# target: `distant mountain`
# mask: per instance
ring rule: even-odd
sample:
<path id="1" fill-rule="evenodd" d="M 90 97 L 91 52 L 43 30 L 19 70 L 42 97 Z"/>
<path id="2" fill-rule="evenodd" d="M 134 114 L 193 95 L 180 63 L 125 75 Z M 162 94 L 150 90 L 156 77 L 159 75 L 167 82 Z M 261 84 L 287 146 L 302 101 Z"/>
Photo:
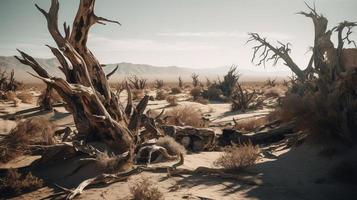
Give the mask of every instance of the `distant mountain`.
<path id="1" fill-rule="evenodd" d="M 225 74 L 229 70 L 230 66 L 213 68 L 188 68 L 173 66 L 155 66 L 144 64 L 135 64 L 123 62 L 119 63 L 108 64 L 104 67 L 104 71 L 108 73 L 114 69 L 118 65 L 118 69 L 115 74 L 111 77 L 111 81 L 115 81 L 131 75 L 136 75 L 150 79 L 162 79 L 167 81 L 170 80 L 176 81 L 179 75 L 185 80 L 189 80 L 192 73 L 200 74 L 201 79 L 205 79 L 205 77 L 212 78 L 216 78 Z M 15 71 L 15 78 L 21 81 L 30 82 L 38 82 L 39 80 L 26 73 L 34 71 L 28 66 L 22 64 L 13 57 L 0 56 L 0 68 L 3 68 L 10 72 L 13 68 Z M 276 78 L 285 77 L 287 72 L 271 72 L 267 71 L 261 72 L 238 68 L 239 73 L 243 75 L 241 80 L 250 80 L 265 79 L 269 77 Z M 51 75 L 63 77 L 62 72 L 58 68 L 59 64 L 56 58 L 47 59 L 37 58 L 36 59 Z"/>

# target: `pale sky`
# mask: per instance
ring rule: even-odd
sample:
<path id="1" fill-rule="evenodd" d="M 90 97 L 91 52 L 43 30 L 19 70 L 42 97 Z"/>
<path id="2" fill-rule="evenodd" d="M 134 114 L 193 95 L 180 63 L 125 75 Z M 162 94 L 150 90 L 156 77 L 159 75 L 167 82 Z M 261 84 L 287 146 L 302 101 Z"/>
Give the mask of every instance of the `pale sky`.
<path id="1" fill-rule="evenodd" d="M 292 56 L 300 66 L 306 66 L 309 56 L 307 52 L 313 41 L 313 26 L 311 20 L 295 13 L 302 10 L 307 10 L 302 0 L 139 0 L 96 0 L 96 15 L 121 21 L 122 25 L 109 24 L 105 26 L 95 25 L 91 31 L 88 46 L 102 63 L 128 62 L 164 66 L 173 65 L 177 66 L 198 68 L 217 67 L 236 64 L 241 68 L 256 68 L 250 61 L 252 55 L 251 44 L 245 45 L 248 32 L 257 32 L 266 37 L 273 43 L 277 40 L 292 43 Z M 45 11 L 49 9 L 50 0 L 0 0 L 0 55 L 8 56 L 16 54 L 16 47 L 23 50 L 35 57 L 53 57 L 44 44 L 54 45 L 52 39 L 48 33 L 44 17 L 34 8 L 34 3 L 38 3 Z M 339 22 L 344 20 L 357 21 L 357 0 L 316 0 L 315 4 L 319 12 L 324 14 L 329 20 L 329 27 L 335 26 Z M 79 1 L 75 0 L 60 0 L 60 28 L 64 20 L 72 23 Z M 287 68 L 280 64 L 274 69 L 268 65 L 265 69 L 259 68 L 259 70 L 283 70 Z M 307 0 L 308 4 L 314 1 Z M 356 33 L 353 38 L 357 39 Z"/>

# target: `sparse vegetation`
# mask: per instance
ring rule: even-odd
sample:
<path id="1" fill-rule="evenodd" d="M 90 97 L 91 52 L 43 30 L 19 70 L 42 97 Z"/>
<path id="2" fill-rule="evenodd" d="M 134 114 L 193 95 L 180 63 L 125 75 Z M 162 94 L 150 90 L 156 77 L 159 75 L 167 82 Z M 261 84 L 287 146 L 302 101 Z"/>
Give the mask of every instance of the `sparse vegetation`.
<path id="1" fill-rule="evenodd" d="M 199 75 L 198 75 L 194 73 L 191 75 L 192 81 L 193 88 L 194 87 L 198 87 L 200 83 L 199 79 Z"/>
<path id="2" fill-rule="evenodd" d="M 131 182 L 130 186 L 130 190 L 132 197 L 133 200 L 162 200 L 164 199 L 164 195 L 163 194 L 158 188 L 155 183 L 151 181 L 149 177 L 141 177 L 141 179 L 137 180 Z"/>
<path id="3" fill-rule="evenodd" d="M 219 82 L 217 86 L 217 88 L 221 90 L 224 96 L 229 97 L 231 96 L 234 89 L 239 80 L 240 76 L 237 70 L 237 66 L 234 66 L 233 64 L 229 70 L 225 76 L 224 75 L 223 81 L 219 80 Z"/>
<path id="4" fill-rule="evenodd" d="M 195 88 L 191 89 L 190 93 L 193 98 L 193 100 L 195 100 L 199 98 L 201 95 L 202 97 L 202 88 L 200 87 L 193 87 Z"/>
<path id="5" fill-rule="evenodd" d="M 19 99 L 24 103 L 29 103 L 29 104 L 33 102 L 33 95 L 29 92 L 27 91 L 23 91 L 19 93 L 15 96 Z"/>
<path id="6" fill-rule="evenodd" d="M 164 85 L 164 81 L 162 80 L 157 79 L 156 81 L 155 79 L 154 88 L 157 89 L 161 89 Z"/>
<path id="7" fill-rule="evenodd" d="M 141 78 L 135 75 L 134 75 L 132 76 L 131 76 L 127 78 L 129 82 L 129 86 L 133 89 L 140 90 L 144 90 L 146 87 L 147 83 L 147 79 Z"/>
<path id="8" fill-rule="evenodd" d="M 180 87 L 175 87 L 171 88 L 171 93 L 174 94 L 178 94 L 182 93 L 182 91 Z"/>
<path id="9" fill-rule="evenodd" d="M 222 156 L 215 161 L 213 165 L 224 168 L 225 170 L 232 171 L 239 171 L 255 164 L 259 157 L 260 152 L 259 147 L 253 145 L 249 143 L 250 144 L 245 144 L 226 147 Z"/>
<path id="10" fill-rule="evenodd" d="M 168 94 L 166 91 L 162 90 L 158 90 L 156 93 L 156 100 L 165 100 L 167 98 Z"/>
<path id="11" fill-rule="evenodd" d="M 207 88 L 209 89 L 203 90 L 202 95 L 203 98 L 206 99 L 210 100 L 219 101 L 222 99 L 221 96 L 223 94 L 221 90 L 214 85 L 211 85 L 211 86 Z"/>
<path id="12" fill-rule="evenodd" d="M 174 155 L 178 155 L 182 154 L 185 155 L 186 153 L 186 149 L 180 144 L 175 141 L 175 139 L 169 136 L 163 136 L 165 137 L 160 137 L 156 143 L 156 145 L 164 147 L 167 150 L 169 154 Z"/>
<path id="13" fill-rule="evenodd" d="M 235 123 L 234 128 L 240 131 L 246 132 L 250 132 L 253 131 L 257 128 L 268 123 L 268 121 L 266 117 L 262 117 L 258 118 L 252 118 L 248 119 L 240 120 Z"/>
<path id="14" fill-rule="evenodd" d="M 15 128 L 11 130 L 9 134 L 3 137 L 0 143 L 0 161 L 5 163 L 25 153 L 28 153 L 29 145 L 38 144 L 43 144 L 47 145 L 55 143 L 54 136 L 54 130 L 55 126 L 51 122 L 44 118 L 34 117 L 35 118 L 28 119 L 24 121 L 19 122 Z"/>
<path id="15" fill-rule="evenodd" d="M 251 92 L 246 89 L 243 89 L 241 85 L 242 84 L 237 83 L 236 87 L 232 95 L 232 105 L 231 109 L 232 111 L 236 111 L 240 110 L 240 111 L 244 112 L 248 109 L 257 108 L 262 102 L 258 100 L 256 94 L 255 90 L 254 90 Z"/>
<path id="16" fill-rule="evenodd" d="M 178 86 L 179 88 L 183 88 L 183 82 L 181 77 L 179 77 L 178 80 Z"/>
<path id="17" fill-rule="evenodd" d="M 61 96 L 56 91 L 52 89 L 47 87 L 47 88 L 43 90 L 38 98 L 37 102 L 38 106 L 39 104 L 43 109 L 48 110 L 52 109 L 52 105 L 54 104 L 63 102 L 63 100 Z"/>
<path id="18" fill-rule="evenodd" d="M 167 123 L 167 124 L 176 125 L 184 125 L 196 127 L 204 127 L 204 122 L 202 118 L 202 113 L 196 108 L 192 106 L 180 106 L 172 109 L 168 111 L 164 114 L 164 116 L 168 116 Z"/>
<path id="19" fill-rule="evenodd" d="M 133 101 L 134 100 L 139 100 L 143 98 L 145 94 L 144 91 L 145 90 L 139 89 L 132 89 L 131 93 L 132 92 Z"/>
<path id="20" fill-rule="evenodd" d="M 274 79 L 269 79 L 271 78 L 267 79 L 266 84 L 265 82 L 265 86 L 271 87 L 275 87 L 276 85 L 276 78 Z"/>
<path id="21" fill-rule="evenodd" d="M 22 175 L 15 169 L 8 169 L 6 173 L 5 177 L 0 178 L 0 192 L 2 197 L 12 197 L 17 196 L 21 194 L 33 191 L 43 187 L 44 183 L 42 180 L 32 175 L 30 171 L 27 175 Z"/>

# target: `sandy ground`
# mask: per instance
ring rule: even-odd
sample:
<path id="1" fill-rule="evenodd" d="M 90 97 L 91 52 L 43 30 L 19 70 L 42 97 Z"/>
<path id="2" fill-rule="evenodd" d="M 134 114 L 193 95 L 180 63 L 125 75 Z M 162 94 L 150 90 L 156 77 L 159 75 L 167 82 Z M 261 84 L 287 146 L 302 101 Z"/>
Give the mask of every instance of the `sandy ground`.
<path id="1" fill-rule="evenodd" d="M 322 150 L 317 146 L 302 145 L 296 148 L 290 149 L 278 149 L 272 153 L 278 157 L 274 159 L 261 158 L 255 166 L 250 168 L 242 175 L 251 177 L 262 182 L 262 184 L 254 186 L 244 184 L 238 181 L 213 177 L 199 175 L 174 177 L 167 177 L 167 173 L 151 173 L 147 172 L 131 177 L 130 182 L 119 182 L 104 187 L 98 186 L 87 189 L 78 199 L 129 199 L 129 184 L 142 176 L 147 176 L 156 183 L 159 189 L 164 193 L 165 199 L 252 199 L 273 200 L 298 199 L 309 199 L 313 200 L 318 199 L 354 199 L 357 195 L 357 187 L 349 185 L 341 185 L 331 182 L 326 179 L 329 168 L 339 161 L 340 158 L 333 159 L 320 156 L 317 154 Z M 188 106 L 192 105 L 199 109 L 204 113 L 209 115 L 211 119 L 214 123 L 231 123 L 233 118 L 238 119 L 266 115 L 270 110 L 269 108 L 261 110 L 249 112 L 243 114 L 238 112 L 235 113 L 229 112 L 230 105 L 226 103 L 216 103 L 205 105 L 193 102 L 186 101 L 187 96 L 181 95 L 179 98 L 179 106 Z M 181 168 L 194 169 L 200 166 L 213 167 L 213 163 L 221 154 L 221 152 L 202 152 L 200 153 L 185 155 L 185 163 Z M 74 128 L 73 120 L 70 114 L 63 108 L 56 108 L 56 112 L 44 113 L 31 113 L 34 115 L 48 118 L 60 127 L 64 127 L 69 126 Z M 36 191 L 14 198 L 15 199 L 51 199 L 53 194 L 59 190 L 55 186 L 50 185 Z M 70 166 L 67 162 L 61 165 L 47 169 L 48 176 L 58 180 L 59 183 L 67 183 L 73 180 L 78 180 L 79 176 L 84 176 L 87 174 L 82 174 L 75 177 L 54 177 L 64 173 Z M 6 164 L 0 164 L 0 168 L 20 167 L 29 165 L 34 160 L 39 157 L 34 156 L 22 156 Z M 14 113 L 21 110 L 37 107 L 33 104 L 21 104 L 17 107 L 12 107 L 7 103 L 0 103 L 0 110 L 8 114 Z M 6 134 L 16 123 L 10 120 L 0 120 L 0 134 Z M 166 101 L 150 101 L 148 108 L 154 110 L 169 109 Z"/>

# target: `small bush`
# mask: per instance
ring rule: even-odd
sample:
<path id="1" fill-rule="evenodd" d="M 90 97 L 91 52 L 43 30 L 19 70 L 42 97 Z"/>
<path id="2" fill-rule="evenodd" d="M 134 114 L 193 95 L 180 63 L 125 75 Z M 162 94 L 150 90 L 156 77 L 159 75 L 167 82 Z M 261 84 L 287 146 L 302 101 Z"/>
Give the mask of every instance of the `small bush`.
<path id="1" fill-rule="evenodd" d="M 166 136 L 159 138 L 157 142 L 156 141 L 156 145 L 163 147 L 169 151 L 167 152 L 171 155 L 178 155 L 182 154 L 185 155 L 186 153 L 186 149 L 180 144 L 175 141 L 175 139 L 169 136 Z"/>
<path id="2" fill-rule="evenodd" d="M 44 118 L 35 117 L 18 123 L 18 125 L 10 131 L 10 133 L 3 138 L 0 142 L 0 162 L 7 162 L 25 153 L 29 150 L 29 145 L 34 144 L 44 144 L 46 145 L 55 143 L 54 136 L 54 132 L 55 126 L 51 122 Z"/>
<path id="3" fill-rule="evenodd" d="M 162 90 L 158 90 L 156 93 L 156 100 L 165 100 L 167 98 L 168 94 L 166 91 Z"/>
<path id="4" fill-rule="evenodd" d="M 209 87 L 206 91 L 205 89 L 202 93 L 203 98 L 210 100 L 214 100 L 217 101 L 221 100 L 221 95 L 223 94 L 221 90 L 213 86 Z"/>
<path id="5" fill-rule="evenodd" d="M 51 89 L 49 93 L 50 93 L 49 96 L 49 101 L 50 105 L 63 102 L 63 101 L 62 97 L 58 94 L 56 90 L 52 89 Z M 44 102 L 46 95 L 46 91 L 48 90 L 44 89 L 41 93 L 39 97 L 38 96 L 37 105 L 44 106 L 45 102 Z"/>
<path id="6" fill-rule="evenodd" d="M 274 88 L 269 88 L 264 91 L 264 95 L 269 98 L 270 97 L 280 97 L 280 92 L 277 88 L 273 87 Z"/>
<path id="7" fill-rule="evenodd" d="M 12 197 L 17 196 L 21 194 L 33 191 L 43 187 L 43 183 L 44 184 L 42 180 L 32 175 L 31 172 L 26 175 L 22 175 L 18 173 L 16 169 L 9 169 L 4 177 L 0 179 L 0 192 L 2 197 Z"/>
<path id="8" fill-rule="evenodd" d="M 175 87 L 171 88 L 171 93 L 174 94 L 178 94 L 182 93 L 182 91 L 180 87 Z"/>
<path id="9" fill-rule="evenodd" d="M 33 101 L 33 95 L 31 93 L 24 91 L 22 92 L 21 92 L 16 95 L 18 99 L 19 99 L 24 103 L 32 103 Z"/>
<path id="10" fill-rule="evenodd" d="M 214 162 L 214 165 L 220 167 L 224 168 L 226 170 L 241 170 L 247 167 L 254 165 L 258 158 L 259 158 L 259 152 L 260 154 L 259 147 L 258 147 L 251 144 L 244 144 L 237 146 L 238 145 L 227 147 L 224 150 L 224 151 L 223 155 Z"/>
<path id="11" fill-rule="evenodd" d="M 169 104 L 169 106 L 177 106 L 178 105 L 177 101 L 178 101 L 176 96 L 171 95 L 167 97 L 166 100 Z"/>
<path id="12" fill-rule="evenodd" d="M 246 132 L 250 132 L 255 130 L 255 129 L 268 123 L 267 118 L 263 117 L 257 119 L 255 118 L 254 118 L 242 120 L 237 121 L 237 123 L 235 123 L 234 128 L 240 131 Z"/>
<path id="13" fill-rule="evenodd" d="M 202 113 L 196 108 L 192 106 L 180 106 L 172 109 L 165 113 L 163 117 L 168 116 L 167 123 L 167 124 L 172 125 L 179 125 L 183 124 L 188 126 L 199 127 L 204 127 L 205 123 L 203 119 L 202 118 Z"/>
<path id="14" fill-rule="evenodd" d="M 164 81 L 162 80 L 155 80 L 154 87 L 156 89 L 161 89 L 164 85 Z"/>
<path id="15" fill-rule="evenodd" d="M 155 183 L 151 181 L 149 177 L 143 177 L 139 180 L 136 180 L 131 183 L 130 186 L 130 190 L 132 197 L 133 200 L 163 200 L 164 198 L 163 194 L 158 188 Z"/>
<path id="16" fill-rule="evenodd" d="M 11 91 L 9 91 L 5 93 L 4 99 L 7 101 L 15 101 L 16 96 L 15 92 Z"/>
<path id="17" fill-rule="evenodd" d="M 202 88 L 200 87 L 194 87 L 190 92 L 190 93 L 194 100 L 195 100 L 199 97 L 202 96 Z"/>

